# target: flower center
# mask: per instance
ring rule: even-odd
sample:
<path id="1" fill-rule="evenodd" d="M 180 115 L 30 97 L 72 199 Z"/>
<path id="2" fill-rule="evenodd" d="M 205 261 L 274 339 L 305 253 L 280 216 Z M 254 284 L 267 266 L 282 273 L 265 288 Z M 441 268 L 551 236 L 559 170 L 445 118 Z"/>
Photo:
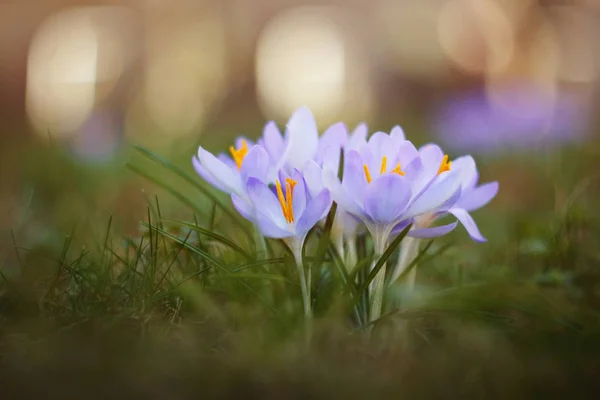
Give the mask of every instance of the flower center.
<path id="1" fill-rule="evenodd" d="M 280 181 L 276 179 L 276 184 L 277 196 L 284 216 L 287 222 L 290 223 L 294 222 L 293 207 L 293 189 L 297 182 L 290 178 L 286 178 L 285 183 L 285 197 Z"/>
<path id="2" fill-rule="evenodd" d="M 246 140 L 242 140 L 242 144 L 240 148 L 235 150 L 234 146 L 230 146 L 229 150 L 237 166 L 238 170 L 240 170 L 242 165 L 243 160 L 247 154 L 248 153 L 248 149 Z"/>
<path id="3" fill-rule="evenodd" d="M 444 155 L 440 166 L 437 174 L 439 175 L 444 172 L 449 171 L 450 171 L 451 166 L 452 162 L 448 160 L 448 155 Z"/>
<path id="4" fill-rule="evenodd" d="M 385 155 L 382 159 L 380 170 L 380 175 L 386 173 L 387 169 L 387 158 Z M 372 182 L 372 178 L 368 167 L 366 164 L 363 164 L 364 174 L 365 172 L 365 177 L 368 183 Z M 391 173 L 395 173 L 399 175 L 404 176 L 405 174 L 401 169 L 400 163 L 398 162 L 396 166 L 391 172 Z"/>

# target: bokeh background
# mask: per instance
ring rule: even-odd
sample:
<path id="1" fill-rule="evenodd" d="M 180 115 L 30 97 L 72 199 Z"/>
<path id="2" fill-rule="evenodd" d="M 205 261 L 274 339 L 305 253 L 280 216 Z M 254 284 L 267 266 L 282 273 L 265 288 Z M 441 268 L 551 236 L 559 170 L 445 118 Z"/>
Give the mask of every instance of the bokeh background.
<path id="1" fill-rule="evenodd" d="M 0 280 L 0 379 L 46 396 L 44 382 L 58 385 L 67 392 L 80 388 L 87 397 L 91 381 L 107 393 L 132 384 L 149 398 L 168 398 L 191 387 L 217 394 L 271 393 L 276 399 L 295 391 L 309 394 L 318 384 L 322 394 L 374 395 L 370 388 L 388 385 L 397 394 L 428 393 L 446 397 L 455 389 L 482 399 L 491 390 L 512 396 L 517 389 L 543 390 L 552 395 L 586 392 L 581 380 L 596 384 L 600 353 L 600 215 L 599 210 L 600 0 L 176 0 L 98 1 L 34 0 L 0 4 Z M 150 235 L 140 222 L 164 218 L 192 221 L 239 241 L 238 229 L 190 184 L 136 150 L 141 145 L 196 179 L 190 160 L 200 144 L 212 151 L 225 151 L 236 136 L 258 137 L 268 119 L 283 127 L 293 110 L 302 105 L 310 106 L 321 130 L 341 119 L 351 128 L 365 120 L 371 130 L 388 131 L 398 123 L 417 146 L 435 140 L 453 157 L 472 153 L 484 181 L 499 180 L 499 196 L 474 216 L 488 243 L 473 243 L 461 227 L 433 244 L 432 251 L 451 245 L 444 254 L 420 266 L 416 297 L 423 301 L 410 310 L 417 325 L 408 351 L 401 340 L 390 339 L 381 349 L 349 334 L 350 328 L 340 323 L 321 330 L 315 359 L 301 365 L 304 349 L 279 339 L 294 335 L 296 324 L 277 324 L 264 306 L 234 282 L 223 283 L 218 275 L 195 277 L 193 291 L 179 286 L 180 275 L 170 282 L 137 272 L 139 260 L 155 266 L 157 250 L 144 251 L 129 274 L 132 248 Z M 280 300 L 277 308 L 294 320 L 295 286 L 271 292 L 268 281 L 248 279 L 254 289 Z M 181 276 L 197 267 L 189 253 L 180 257 Z M 271 267 L 288 283 L 297 279 L 284 264 Z M 329 304 L 326 292 L 314 307 L 321 322 Z M 189 385 L 172 392 L 173 380 L 190 376 Z M 179 254 L 173 242 L 164 242 L 166 256 Z M 121 382 L 107 386 L 106 373 Z M 215 252 L 226 263 L 233 257 Z"/>

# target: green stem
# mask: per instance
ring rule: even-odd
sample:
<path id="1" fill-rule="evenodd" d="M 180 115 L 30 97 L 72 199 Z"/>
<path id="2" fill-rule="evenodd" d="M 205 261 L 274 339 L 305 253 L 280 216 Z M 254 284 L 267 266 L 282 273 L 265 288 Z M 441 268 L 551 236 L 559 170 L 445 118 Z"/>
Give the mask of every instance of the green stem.
<path id="1" fill-rule="evenodd" d="M 370 322 L 377 320 L 382 315 L 383 301 L 385 288 L 384 286 L 386 267 L 384 264 L 371 283 L 371 289 L 372 297 L 370 303 L 371 307 L 370 314 Z M 387 235 L 377 234 L 373 236 L 374 244 L 375 259 L 371 266 L 371 270 L 385 251 L 385 247 L 387 242 Z"/>
<path id="2" fill-rule="evenodd" d="M 419 250 L 420 239 L 406 236 L 402 241 L 400 249 L 400 256 L 393 272 L 390 282 L 392 284 L 401 276 L 416 257 L 417 257 Z M 407 277 L 406 280 L 408 291 L 411 292 L 414 288 L 416 277 L 416 268 L 412 268 Z"/>
<path id="3" fill-rule="evenodd" d="M 312 318 L 311 295 L 311 277 L 310 264 L 307 272 L 305 274 L 302 256 L 302 250 L 304 239 L 294 238 L 288 238 L 283 240 L 293 253 L 299 277 L 303 301 L 304 312 L 305 320 L 309 323 Z"/>

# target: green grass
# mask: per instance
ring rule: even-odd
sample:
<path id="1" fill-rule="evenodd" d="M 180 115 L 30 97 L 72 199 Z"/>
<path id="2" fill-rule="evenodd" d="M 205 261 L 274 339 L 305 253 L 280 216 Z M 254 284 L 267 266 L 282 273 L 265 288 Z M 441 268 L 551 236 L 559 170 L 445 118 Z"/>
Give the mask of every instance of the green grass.
<path id="1" fill-rule="evenodd" d="M 484 177 L 500 177 L 502 193 L 488 208 L 474 215 L 489 243 L 473 244 L 462 229 L 430 243 L 416 267 L 420 273 L 414 295 L 408 296 L 399 284 L 388 293 L 392 305 L 371 337 L 367 332 L 358 294 L 364 289 L 347 283 L 352 281 L 327 239 L 328 227 L 310 234 L 305 260 L 312 265 L 314 332 L 308 348 L 304 340 L 301 293 L 292 258 L 279 241 L 267 240 L 265 251 L 256 245 L 252 226 L 235 214 L 226 197 L 208 188 L 192 171 L 187 155 L 164 157 L 138 148 L 122 158 L 121 168 L 83 169 L 61 153 L 46 154 L 42 160 L 28 163 L 16 201 L 21 212 L 2 234 L 0 260 L 3 264 L 0 291 L 0 381 L 4 398 L 62 396 L 72 397 L 227 398 L 509 397 L 514 398 L 584 396 L 593 388 L 600 359 L 600 217 L 595 202 L 600 188 L 591 183 L 595 155 L 567 150 L 553 156 L 560 163 L 506 157 L 481 163 Z M 123 210 L 119 195 L 104 204 L 100 199 L 109 191 L 135 185 L 145 188 L 139 205 Z M 518 164 L 535 185 L 526 194 L 502 171 Z M 398 250 L 387 254 L 394 261 Z"/>

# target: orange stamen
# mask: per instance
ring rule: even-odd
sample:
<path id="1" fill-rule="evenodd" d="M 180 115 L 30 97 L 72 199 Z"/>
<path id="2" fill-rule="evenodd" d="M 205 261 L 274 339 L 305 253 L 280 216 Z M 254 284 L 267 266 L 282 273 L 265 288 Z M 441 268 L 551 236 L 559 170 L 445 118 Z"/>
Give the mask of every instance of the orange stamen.
<path id="1" fill-rule="evenodd" d="M 387 164 L 387 157 L 385 156 L 383 156 L 380 171 L 380 175 L 385 173 L 386 172 Z"/>
<path id="2" fill-rule="evenodd" d="M 240 148 L 236 150 L 232 145 L 229 149 L 239 171 L 241 168 L 243 160 L 247 154 L 248 153 L 248 149 L 246 140 L 242 140 L 242 144 Z"/>
<path id="3" fill-rule="evenodd" d="M 401 167 L 399 162 L 394 169 L 390 172 L 403 176 L 405 175 L 405 172 L 401 170 Z"/>
<path id="4" fill-rule="evenodd" d="M 276 187 L 277 195 L 282 211 L 284 217 L 288 223 L 294 222 L 293 207 L 293 189 L 297 182 L 290 178 L 286 178 L 285 197 L 283 191 L 282 186 L 279 180 L 276 180 Z"/>
<path id="5" fill-rule="evenodd" d="M 444 155 L 444 156 L 438 171 L 438 175 L 444 172 L 450 171 L 451 166 L 452 162 L 450 161 L 448 161 L 448 155 Z"/>
<path id="6" fill-rule="evenodd" d="M 368 166 L 365 164 L 363 164 L 363 168 L 367 182 L 370 183 L 372 180 L 369 170 Z"/>

